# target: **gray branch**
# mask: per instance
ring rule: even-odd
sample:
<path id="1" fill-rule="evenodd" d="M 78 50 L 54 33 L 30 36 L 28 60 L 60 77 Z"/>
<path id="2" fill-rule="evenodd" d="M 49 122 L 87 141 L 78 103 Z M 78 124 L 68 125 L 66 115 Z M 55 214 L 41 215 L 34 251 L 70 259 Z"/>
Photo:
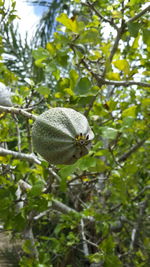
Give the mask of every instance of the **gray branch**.
<path id="1" fill-rule="evenodd" d="M 95 78 L 99 87 L 101 87 L 103 85 L 111 85 L 119 87 L 120 86 L 124 86 L 126 87 L 136 85 L 138 86 L 150 88 L 150 83 L 146 82 L 138 82 L 133 80 L 125 81 L 120 81 L 108 80 L 101 77 L 103 76 L 101 76 L 93 71 L 94 70 L 91 70 L 88 64 L 85 60 L 86 59 L 82 59 L 81 61 L 81 65 L 82 63 L 89 72 L 90 72 L 93 77 L 94 78 Z"/>
<path id="2" fill-rule="evenodd" d="M 109 64 L 111 63 L 116 52 L 118 48 L 119 44 L 119 42 L 123 33 L 124 25 L 124 21 L 122 20 L 120 28 L 117 30 L 117 34 L 113 45 L 111 50 L 110 55 L 108 59 L 108 62 L 105 67 L 103 72 L 102 77 L 106 77 L 105 76 L 107 70 L 107 66 L 109 62 Z"/>
<path id="3" fill-rule="evenodd" d="M 39 164 L 41 164 L 40 160 L 37 159 L 35 155 L 31 154 L 27 154 L 13 151 L 6 149 L 0 147 L 0 154 L 1 156 L 5 156 L 9 155 L 13 157 L 14 158 L 16 158 L 22 160 L 26 160 L 33 163 L 41 165 Z"/>
<path id="4" fill-rule="evenodd" d="M 22 109 L 11 107 L 0 106 L 0 112 L 11 113 L 11 114 L 15 114 L 19 115 L 20 114 L 30 119 L 36 120 L 37 116 L 26 111 Z"/>
<path id="5" fill-rule="evenodd" d="M 81 235 L 83 243 L 83 250 L 85 257 L 89 256 L 89 251 L 87 242 L 85 232 L 85 228 L 84 230 L 85 226 L 84 228 L 84 223 L 83 219 L 81 219 L 80 226 L 81 231 Z"/>
<path id="6" fill-rule="evenodd" d="M 147 140 L 143 140 L 139 142 L 132 147 L 131 148 L 131 149 L 122 155 L 118 160 L 118 162 L 123 162 L 127 160 L 130 156 L 130 155 L 140 148 L 145 142 Z"/>
<path id="7" fill-rule="evenodd" d="M 134 21 L 138 19 L 148 11 L 150 11 L 150 5 L 148 6 L 136 15 L 128 20 L 126 23 L 129 23 Z"/>
<path id="8" fill-rule="evenodd" d="M 131 81 L 119 81 L 105 80 L 101 79 L 101 82 L 106 85 L 122 86 L 128 87 L 129 86 L 138 85 L 136 86 L 146 87 L 150 88 L 150 83 L 143 82 Z"/>

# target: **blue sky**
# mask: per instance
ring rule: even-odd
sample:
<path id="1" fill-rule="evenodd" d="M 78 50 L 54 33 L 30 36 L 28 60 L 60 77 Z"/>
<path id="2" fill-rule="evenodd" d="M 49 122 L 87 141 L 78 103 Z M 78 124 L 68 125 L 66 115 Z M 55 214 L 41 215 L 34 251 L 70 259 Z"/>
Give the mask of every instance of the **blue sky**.
<path id="1" fill-rule="evenodd" d="M 17 15 L 21 18 L 17 20 L 18 26 L 19 24 L 19 29 L 23 39 L 24 38 L 27 31 L 28 33 L 29 39 L 32 39 L 32 36 L 36 28 L 37 23 L 39 22 L 40 17 L 41 13 L 42 15 L 43 9 L 42 7 L 38 7 L 36 6 L 34 7 L 28 4 L 27 4 L 25 0 L 16 0 L 16 5 Z"/>

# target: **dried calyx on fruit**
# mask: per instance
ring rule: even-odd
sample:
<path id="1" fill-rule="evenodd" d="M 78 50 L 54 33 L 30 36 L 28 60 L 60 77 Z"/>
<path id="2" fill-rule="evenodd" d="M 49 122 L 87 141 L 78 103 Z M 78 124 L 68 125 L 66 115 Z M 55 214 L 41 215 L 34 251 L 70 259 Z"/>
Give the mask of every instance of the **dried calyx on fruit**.
<path id="1" fill-rule="evenodd" d="M 94 135 L 85 116 L 78 112 L 70 108 L 63 108 L 59 107 L 57 108 L 53 108 L 45 112 L 38 116 L 33 126 L 32 133 L 33 146 L 38 153 L 46 160 L 50 163 L 55 164 L 66 164 L 66 165 L 75 163 L 78 159 L 87 154 L 90 148 L 92 139 L 94 138 Z"/>

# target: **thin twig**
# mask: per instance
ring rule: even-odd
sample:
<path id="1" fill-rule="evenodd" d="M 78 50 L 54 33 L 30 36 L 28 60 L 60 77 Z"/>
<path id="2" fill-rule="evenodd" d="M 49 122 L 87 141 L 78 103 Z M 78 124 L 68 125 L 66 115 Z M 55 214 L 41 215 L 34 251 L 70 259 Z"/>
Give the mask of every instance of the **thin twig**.
<path id="1" fill-rule="evenodd" d="M 118 28 L 116 24 L 114 23 L 112 19 L 108 19 L 106 18 L 95 8 L 94 3 L 91 3 L 90 1 L 86 1 L 88 2 L 83 4 L 87 6 L 92 10 L 93 10 L 98 17 L 103 21 L 110 24 L 110 26 L 113 26 L 114 28 L 114 29 L 118 30 Z"/>

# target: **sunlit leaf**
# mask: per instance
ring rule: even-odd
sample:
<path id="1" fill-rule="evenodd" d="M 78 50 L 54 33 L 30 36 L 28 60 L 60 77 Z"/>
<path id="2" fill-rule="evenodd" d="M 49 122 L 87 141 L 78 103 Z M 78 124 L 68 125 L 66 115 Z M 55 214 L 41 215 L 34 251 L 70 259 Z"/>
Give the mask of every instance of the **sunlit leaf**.
<path id="1" fill-rule="evenodd" d="M 115 139 L 118 133 L 118 130 L 113 128 L 107 127 L 101 127 L 101 133 L 104 138 L 111 139 Z"/>
<path id="2" fill-rule="evenodd" d="M 64 13 L 63 13 L 59 16 L 58 16 L 56 20 L 65 26 L 67 29 L 72 31 L 73 32 L 77 33 L 78 31 L 78 27 L 76 19 L 69 19 L 67 15 Z"/>
<path id="3" fill-rule="evenodd" d="M 122 116 L 125 117 L 135 117 L 136 115 L 137 106 L 132 106 L 128 108 L 123 111 Z"/>
<path id="4" fill-rule="evenodd" d="M 121 60 L 113 61 L 114 66 L 125 73 L 127 76 L 129 74 L 129 70 L 130 70 L 128 61 L 124 59 Z"/>

